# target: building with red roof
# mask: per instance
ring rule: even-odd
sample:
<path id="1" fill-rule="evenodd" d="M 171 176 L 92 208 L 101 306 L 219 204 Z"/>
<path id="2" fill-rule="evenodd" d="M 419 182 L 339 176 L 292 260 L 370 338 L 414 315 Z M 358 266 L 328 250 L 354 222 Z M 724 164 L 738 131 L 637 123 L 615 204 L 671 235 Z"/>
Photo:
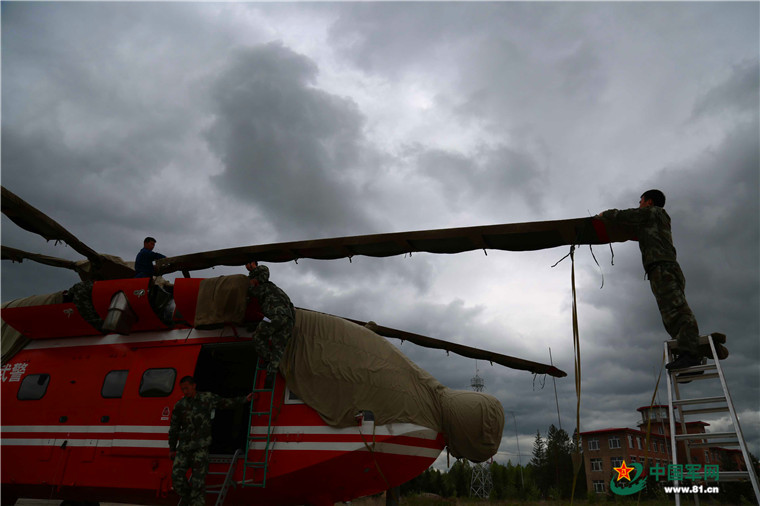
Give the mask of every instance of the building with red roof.
<path id="1" fill-rule="evenodd" d="M 607 428 L 599 430 L 582 432 L 584 462 L 588 489 L 601 494 L 608 491 L 610 480 L 615 476 L 613 468 L 622 466 L 624 460 L 627 466 L 635 462 L 643 464 L 645 475 L 650 466 L 666 467 L 673 462 L 670 440 L 670 426 L 667 405 L 655 405 L 636 408 L 642 417 L 636 428 Z M 690 441 L 691 464 L 708 465 L 719 464 L 729 457 L 739 470 L 746 470 L 740 451 L 712 447 L 696 446 L 706 440 Z M 704 434 L 709 424 L 703 421 L 681 422 L 676 411 L 676 434 Z M 677 442 L 677 463 L 687 464 L 684 442 Z"/>

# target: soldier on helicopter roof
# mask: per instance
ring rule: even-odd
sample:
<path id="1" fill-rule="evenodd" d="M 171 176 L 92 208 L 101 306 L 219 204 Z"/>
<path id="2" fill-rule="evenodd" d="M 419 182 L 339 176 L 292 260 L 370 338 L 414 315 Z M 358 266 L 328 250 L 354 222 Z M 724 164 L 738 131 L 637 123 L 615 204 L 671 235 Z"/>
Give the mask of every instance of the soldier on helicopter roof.
<path id="1" fill-rule="evenodd" d="M 150 277 L 154 276 L 154 269 L 153 262 L 156 260 L 166 258 L 165 255 L 153 251 L 156 243 L 156 239 L 152 237 L 146 237 L 144 240 L 144 244 L 142 249 L 138 253 L 135 260 L 135 278 Z"/>
<path id="2" fill-rule="evenodd" d="M 215 408 L 230 408 L 250 401 L 255 397 L 253 393 L 233 398 L 225 398 L 210 392 L 197 392 L 195 379 L 191 376 L 185 376 L 179 381 L 183 396 L 176 404 L 172 412 L 168 436 L 170 452 L 170 456 L 173 461 L 172 480 L 174 488 L 186 506 L 205 506 L 205 480 L 209 463 L 209 447 L 212 441 L 212 413 Z M 188 483 L 186 475 L 188 469 L 192 469 L 192 474 Z"/>
<path id="3" fill-rule="evenodd" d="M 267 318 L 259 323 L 253 335 L 253 344 L 259 357 L 267 361 L 267 373 L 277 372 L 280 360 L 291 337 L 295 321 L 295 309 L 288 295 L 276 285 L 269 280 L 269 270 L 266 266 L 260 265 L 255 261 L 246 264 L 246 268 L 249 272 L 250 285 L 248 289 L 248 295 L 257 299 L 260 305 L 262 314 Z"/>

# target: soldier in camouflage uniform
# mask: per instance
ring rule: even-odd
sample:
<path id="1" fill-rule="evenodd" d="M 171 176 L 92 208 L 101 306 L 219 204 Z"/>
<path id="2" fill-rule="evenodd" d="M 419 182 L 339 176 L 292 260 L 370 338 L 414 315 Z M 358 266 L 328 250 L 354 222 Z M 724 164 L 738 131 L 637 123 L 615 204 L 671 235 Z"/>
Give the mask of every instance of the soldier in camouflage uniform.
<path id="1" fill-rule="evenodd" d="M 81 316 L 92 326 L 99 332 L 102 332 L 103 321 L 98 314 L 94 307 L 92 300 L 92 294 L 94 283 L 93 281 L 82 281 L 72 286 L 65 295 L 65 300 L 73 302 Z"/>
<path id="2" fill-rule="evenodd" d="M 183 504 L 187 506 L 205 506 L 205 479 L 209 463 L 208 452 L 212 439 L 211 432 L 212 412 L 214 408 L 230 408 L 237 404 L 251 401 L 254 394 L 228 399 L 209 392 L 197 392 L 194 377 L 184 376 L 179 383 L 184 397 L 176 403 L 172 412 L 168 437 L 169 441 L 170 455 L 173 461 L 172 480 L 175 491 L 181 496 Z M 192 475 L 188 483 L 186 475 L 188 469 L 192 469 Z"/>
<path id="3" fill-rule="evenodd" d="M 269 280 L 269 269 L 265 266 L 259 266 L 255 261 L 245 265 L 249 273 L 250 284 L 247 296 L 256 298 L 260 305 L 262 314 L 270 321 L 263 320 L 259 323 L 253 336 L 253 344 L 258 355 L 267 362 L 267 372 L 272 373 L 278 370 L 280 360 L 291 337 L 295 321 L 295 308 L 286 293 Z"/>
<path id="4" fill-rule="evenodd" d="M 602 212 L 598 216 L 603 220 L 633 227 L 638 238 L 644 268 L 657 303 L 667 332 L 677 341 L 679 356 L 667 365 L 667 369 L 679 369 L 700 364 L 703 355 L 698 346 L 699 331 L 696 319 L 685 298 L 685 278 L 676 259 L 676 251 L 673 245 L 671 229 L 671 219 L 664 209 L 665 197 L 660 190 L 649 190 L 641 196 L 639 208 L 620 210 L 613 209 Z"/>

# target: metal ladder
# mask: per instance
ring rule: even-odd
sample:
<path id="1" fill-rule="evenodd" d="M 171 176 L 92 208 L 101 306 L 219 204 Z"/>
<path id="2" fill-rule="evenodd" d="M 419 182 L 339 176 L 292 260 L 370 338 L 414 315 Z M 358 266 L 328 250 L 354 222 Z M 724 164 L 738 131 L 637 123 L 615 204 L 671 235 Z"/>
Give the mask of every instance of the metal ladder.
<path id="1" fill-rule="evenodd" d="M 691 465 L 691 448 L 704 448 L 734 446 L 739 446 L 747 471 L 719 471 L 716 482 L 735 481 L 750 479 L 756 499 L 760 505 L 760 490 L 757 476 L 754 470 L 722 369 L 712 334 L 707 336 L 700 336 L 700 346 L 708 345 L 715 359 L 713 364 L 701 365 L 670 371 L 667 375 L 668 401 L 671 445 L 674 465 L 678 465 L 677 442 L 683 442 L 687 463 Z M 733 431 L 722 432 L 687 434 L 685 417 L 691 414 L 728 412 L 733 426 Z M 711 379 L 719 379 L 723 395 L 697 398 L 681 398 L 679 384 Z M 665 341 L 665 353 L 668 362 L 673 361 L 672 350 L 676 348 L 676 340 Z M 676 435 L 676 420 L 674 416 L 674 409 L 678 410 L 680 421 L 681 433 Z M 675 493 L 675 506 L 680 506 L 680 493 Z M 699 506 L 699 497 L 695 492 L 694 497 L 695 504 Z M 679 487 L 679 480 L 674 480 L 673 486 Z M 698 373 L 702 374 L 684 376 L 683 373 Z M 695 443 L 689 443 L 694 440 L 701 440 Z M 687 405 L 691 409 L 683 409 Z"/>
<path id="2" fill-rule="evenodd" d="M 229 462 L 229 466 L 227 472 L 208 472 L 207 475 L 223 475 L 225 478 L 219 490 L 211 490 L 207 489 L 207 495 L 212 494 L 219 494 L 214 506 L 222 506 L 223 504 L 230 486 L 236 487 L 234 479 L 233 479 L 236 467 L 236 463 L 241 453 L 241 449 L 237 449 L 231 457 L 226 455 L 209 455 L 209 463 L 225 463 Z"/>
<path id="3" fill-rule="evenodd" d="M 216 463 L 228 463 L 230 464 L 226 472 L 210 471 L 206 473 L 206 477 L 213 475 L 223 475 L 225 478 L 219 490 L 206 488 L 206 495 L 212 495 L 219 494 L 214 506 L 222 506 L 230 486 L 236 486 L 235 482 L 233 478 L 235 471 L 237 460 L 242 452 L 238 448 L 232 456 L 216 454 L 209 455 L 209 464 Z M 181 497 L 176 506 L 182 506 L 183 502 L 183 498 Z"/>
<path id="4" fill-rule="evenodd" d="M 261 400 L 255 399 L 250 406 L 250 414 L 248 428 L 249 432 L 247 438 L 242 485 L 246 487 L 265 487 L 271 450 L 274 443 L 272 439 L 272 417 L 274 396 L 277 374 L 272 375 L 271 384 L 267 386 L 268 377 L 265 367 L 262 367 L 263 362 L 260 358 L 256 364 L 254 379 L 253 392 L 258 395 L 268 395 L 268 410 L 262 411 L 256 411 L 256 406 L 266 402 L 266 398 Z M 267 419 L 266 433 L 253 433 L 254 429 L 264 425 L 254 425 L 254 421 L 261 420 L 262 416 Z M 263 442 L 263 449 L 259 446 Z M 260 388 L 256 387 L 260 384 Z"/>

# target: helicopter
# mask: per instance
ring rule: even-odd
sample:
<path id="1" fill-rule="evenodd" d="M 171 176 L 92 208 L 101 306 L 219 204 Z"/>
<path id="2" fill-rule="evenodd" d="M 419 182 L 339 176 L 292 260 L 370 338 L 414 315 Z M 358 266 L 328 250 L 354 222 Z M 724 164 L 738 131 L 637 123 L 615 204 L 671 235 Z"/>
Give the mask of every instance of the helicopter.
<path id="1" fill-rule="evenodd" d="M 2 187 L 2 212 L 15 224 L 46 239 L 64 242 L 86 258 L 78 262 L 32 253 L 2 245 L 2 260 L 31 261 L 76 271 L 87 294 L 84 301 L 72 296 L 69 290 L 3 303 L 2 414 L 2 504 L 13 505 L 18 498 L 62 499 L 67 506 L 83 506 L 101 502 L 168 505 L 178 502 L 172 487 L 167 435 L 172 408 L 181 395 L 178 381 L 187 374 L 195 377 L 199 389 L 231 398 L 252 391 L 255 399 L 247 406 L 215 412 L 206 504 L 304 504 L 322 506 L 390 490 L 424 472 L 446 448 L 452 455 L 481 463 L 497 452 L 504 423 L 503 409 L 497 399 L 485 393 L 447 389 L 384 338 L 395 338 L 516 369 L 559 377 L 567 375 L 556 367 L 357 320 L 297 308 L 294 333 L 277 374 L 267 375 L 251 346 L 252 327 L 264 318 L 255 298 L 246 297 L 246 275 L 194 278 L 189 273 L 217 265 L 240 266 L 252 260 L 274 263 L 308 259 L 330 260 L 357 256 L 384 257 L 422 252 L 452 254 L 481 249 L 528 251 L 565 245 L 600 244 L 635 239 L 629 229 L 612 227 L 592 218 L 381 234 L 248 246 L 171 257 L 156 261 L 155 275 L 183 272 L 172 285 L 153 278 L 135 278 L 134 267 L 120 258 L 95 252 L 50 217 Z"/>

